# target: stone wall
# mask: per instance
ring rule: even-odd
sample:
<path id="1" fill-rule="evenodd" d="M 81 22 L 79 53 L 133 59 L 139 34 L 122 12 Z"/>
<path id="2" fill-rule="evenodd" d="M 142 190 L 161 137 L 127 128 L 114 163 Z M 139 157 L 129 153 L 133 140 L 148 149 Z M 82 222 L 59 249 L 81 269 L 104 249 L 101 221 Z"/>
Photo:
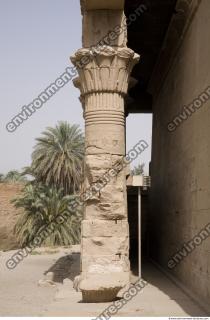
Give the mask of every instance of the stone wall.
<path id="1" fill-rule="evenodd" d="M 5 183 L 0 183 L 0 250 L 7 250 L 14 249 L 18 247 L 18 244 L 13 232 L 13 229 L 16 222 L 20 213 L 20 211 L 14 208 L 13 203 L 12 205 L 11 200 L 17 196 L 20 192 L 23 186 L 21 184 Z"/>
<path id="2" fill-rule="evenodd" d="M 173 131 L 168 131 L 168 124 L 182 110 L 183 106 L 187 106 L 210 85 L 210 0 L 202 0 L 194 14 L 188 29 L 184 36 L 183 40 L 154 104 L 153 133 L 153 143 L 151 172 L 152 178 L 150 225 L 150 239 L 151 257 L 169 272 L 204 303 L 209 305 L 210 297 L 210 236 L 190 254 L 179 263 L 175 268 L 169 269 L 168 262 L 171 257 L 185 242 L 190 240 L 206 225 L 210 222 L 210 99 L 199 108 Z"/>

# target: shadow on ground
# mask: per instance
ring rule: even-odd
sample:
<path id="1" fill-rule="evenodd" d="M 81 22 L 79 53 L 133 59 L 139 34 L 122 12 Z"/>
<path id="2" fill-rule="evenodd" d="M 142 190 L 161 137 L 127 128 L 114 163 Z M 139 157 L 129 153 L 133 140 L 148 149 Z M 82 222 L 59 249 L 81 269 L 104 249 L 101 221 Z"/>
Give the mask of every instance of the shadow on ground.
<path id="1" fill-rule="evenodd" d="M 58 259 L 48 270 L 44 272 L 45 276 L 48 272 L 53 272 L 54 276 L 53 275 L 53 280 L 54 282 L 63 283 L 63 280 L 67 278 L 73 281 L 76 276 L 79 275 L 80 271 L 80 253 L 72 253 L 72 254 L 64 256 Z"/>
<path id="2" fill-rule="evenodd" d="M 163 310 L 168 311 L 168 316 L 173 315 L 176 311 L 173 309 L 176 307 L 180 315 L 180 308 L 187 314 L 191 316 L 206 316 L 206 312 L 201 309 L 179 288 L 172 282 L 159 270 L 150 262 L 143 260 L 142 271 L 142 278 L 148 282 L 151 285 L 145 289 L 142 296 L 143 300 L 142 305 L 143 307 L 146 302 L 146 305 L 152 305 L 157 314 L 162 314 Z M 53 281 L 59 283 L 63 283 L 63 280 L 67 278 L 73 281 L 76 276 L 80 274 L 80 253 L 72 253 L 59 258 L 44 274 L 46 275 L 49 272 L 53 272 L 54 276 Z M 138 264 L 132 263 L 132 276 L 133 284 L 138 278 Z M 139 307 L 141 307 L 141 298 L 139 301 Z"/>
<path id="3" fill-rule="evenodd" d="M 147 282 L 155 287 L 160 291 L 169 297 L 169 300 L 175 301 L 185 312 L 191 316 L 196 317 L 207 316 L 206 312 L 200 307 L 192 300 L 179 288 L 170 280 L 155 266 L 150 262 L 145 260 L 142 267 L 142 276 Z M 197 314 L 199 309 L 201 314 Z M 158 296 L 156 302 L 157 304 L 158 302 Z"/>

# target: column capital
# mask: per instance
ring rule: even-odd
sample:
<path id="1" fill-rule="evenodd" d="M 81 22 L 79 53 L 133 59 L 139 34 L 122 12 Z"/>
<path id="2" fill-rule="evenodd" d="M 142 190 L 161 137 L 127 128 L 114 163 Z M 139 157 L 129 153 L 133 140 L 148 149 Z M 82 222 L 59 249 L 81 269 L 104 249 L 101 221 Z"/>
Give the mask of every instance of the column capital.
<path id="1" fill-rule="evenodd" d="M 139 60 L 139 55 L 132 50 L 126 47 L 120 48 L 115 48 L 108 46 L 104 46 L 99 52 L 95 52 L 94 49 L 83 48 L 78 50 L 75 54 L 71 56 L 71 61 L 77 68 L 79 75 L 80 81 L 80 85 L 78 85 L 78 82 L 74 84 L 79 87 L 82 95 L 93 93 L 107 92 L 118 93 L 124 95 L 127 93 L 129 75 L 133 67 Z"/>

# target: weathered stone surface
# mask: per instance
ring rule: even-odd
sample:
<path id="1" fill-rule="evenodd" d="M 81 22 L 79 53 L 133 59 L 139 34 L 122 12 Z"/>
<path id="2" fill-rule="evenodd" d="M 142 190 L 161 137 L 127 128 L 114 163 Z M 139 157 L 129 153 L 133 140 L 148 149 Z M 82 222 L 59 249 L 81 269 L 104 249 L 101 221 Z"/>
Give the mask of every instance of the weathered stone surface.
<path id="1" fill-rule="evenodd" d="M 104 186 L 106 185 L 110 185 L 114 188 L 119 191 L 125 191 L 124 182 L 125 184 L 125 170 L 120 163 L 122 160 L 122 156 L 115 157 L 108 155 L 95 155 L 87 155 L 85 159 L 86 160 L 85 171 L 86 178 L 85 183 L 85 188 L 90 188 L 94 184 L 98 182 L 103 185 L 102 182 L 104 182 Z"/>
<path id="2" fill-rule="evenodd" d="M 111 157 L 110 155 L 86 155 L 85 160 L 85 172 L 87 181 L 86 186 L 87 187 L 93 183 L 98 181 L 100 179 L 112 168 Z"/>
<path id="3" fill-rule="evenodd" d="M 106 302 L 113 301 L 117 295 L 120 290 L 128 284 L 130 280 L 130 276 L 129 272 L 124 272 L 122 273 L 118 272 L 120 273 L 104 274 L 99 274 L 93 275 L 91 274 L 85 275 L 85 279 L 83 279 L 84 276 L 81 277 L 82 279 L 80 283 L 80 288 L 82 292 L 84 302 Z"/>
<path id="4" fill-rule="evenodd" d="M 116 220 L 127 219 L 127 212 L 124 204 L 122 203 L 114 203 L 116 204 L 108 203 L 101 203 L 100 200 L 99 195 L 98 198 L 95 202 L 94 200 L 89 202 L 85 207 L 85 219 L 93 219 L 112 220 Z"/>
<path id="5" fill-rule="evenodd" d="M 82 263 L 82 270 L 86 270 L 86 272 L 91 273 L 102 273 L 123 272 L 129 272 L 130 268 L 130 265 L 128 256 L 124 255 L 116 255 L 118 254 L 112 255 L 88 255 L 84 254 L 83 256 Z"/>
<path id="6" fill-rule="evenodd" d="M 114 220 L 127 219 L 127 196 L 125 186 L 126 182 L 125 175 L 124 171 L 117 173 L 117 171 L 113 169 L 113 170 L 100 169 L 96 170 L 95 166 L 93 170 L 88 170 L 88 173 L 86 177 L 85 184 L 88 188 L 94 192 L 90 198 L 85 205 L 85 219 L 101 219 Z"/>
<path id="7" fill-rule="evenodd" d="M 119 203 L 124 203 L 125 197 L 124 191 L 122 187 L 115 184 L 107 184 L 100 192 L 100 200 L 103 204 L 103 202 L 107 203 L 108 202 L 112 202 L 112 204 Z"/>
<path id="8" fill-rule="evenodd" d="M 114 221 L 110 220 L 111 221 L 103 220 L 98 220 L 94 219 L 96 220 L 83 220 L 82 223 L 82 234 L 84 238 L 89 238 L 93 236 L 98 237 L 122 237 L 129 234 L 129 231 L 128 224 L 127 220 L 118 220 Z"/>
<path id="9" fill-rule="evenodd" d="M 125 18 L 122 10 L 90 10 L 92 11 L 85 12 L 83 18 L 83 35 L 85 32 L 85 36 L 83 36 L 83 46 L 86 47 L 97 46 L 98 43 L 102 43 L 100 44 L 103 45 L 102 39 L 107 36 L 110 30 L 114 30 L 117 25 L 119 26 L 123 25 Z M 120 47 L 126 46 L 127 38 L 126 32 L 121 32 L 120 34 L 116 32 L 116 36 L 112 35 L 106 41 L 110 42 L 109 45 L 122 46 Z"/>
<path id="10" fill-rule="evenodd" d="M 112 158 L 110 154 L 104 155 L 104 154 L 102 155 L 86 155 L 85 158 L 85 164 L 86 168 L 91 168 L 91 170 L 107 169 L 105 170 L 107 170 L 111 168 L 112 162 Z"/>
<path id="11" fill-rule="evenodd" d="M 84 252 L 88 255 L 111 255 L 116 254 L 114 255 L 120 254 L 124 254 L 128 252 L 129 246 L 129 240 L 128 236 L 120 237 L 94 237 L 94 234 L 92 238 L 83 238 L 82 241 L 83 252 Z"/>
<path id="12" fill-rule="evenodd" d="M 54 279 L 54 272 L 48 272 L 45 276 L 46 280 L 48 280 L 53 281 Z"/>
<path id="13" fill-rule="evenodd" d="M 101 115 L 101 120 L 97 123 L 91 123 L 91 125 L 88 125 L 86 129 L 86 136 L 85 140 L 86 148 L 86 153 L 94 155 L 95 154 L 105 154 L 103 153 L 112 154 L 123 155 L 125 152 L 125 148 L 124 125 L 124 118 L 122 121 L 122 117 L 116 118 L 112 121 L 109 120 L 107 116 Z M 104 125 L 106 125 L 106 132 L 104 129 Z M 110 115 L 113 118 L 112 112 Z M 94 134 L 97 130 L 97 135 Z"/>

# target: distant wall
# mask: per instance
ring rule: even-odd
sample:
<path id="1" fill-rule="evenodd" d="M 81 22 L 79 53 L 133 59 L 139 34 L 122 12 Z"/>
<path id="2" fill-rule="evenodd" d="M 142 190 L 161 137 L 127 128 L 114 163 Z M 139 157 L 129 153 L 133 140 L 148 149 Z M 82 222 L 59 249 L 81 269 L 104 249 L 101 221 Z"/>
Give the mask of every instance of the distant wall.
<path id="1" fill-rule="evenodd" d="M 150 253 L 151 257 L 183 284 L 202 301 L 209 305 L 210 297 L 210 237 L 207 239 L 173 269 L 168 269 L 168 261 L 178 249 L 182 248 L 183 244 L 191 239 L 206 225 L 210 222 L 210 100 L 185 120 L 174 131 L 169 132 L 167 128 L 172 119 L 182 111 L 183 106 L 187 106 L 210 85 L 210 0 L 202 0 L 190 23 L 190 25 L 162 86 L 161 90 L 154 103 L 153 133 L 151 173 L 152 179 L 150 225 Z"/>
<path id="2" fill-rule="evenodd" d="M 18 244 L 13 232 L 13 229 L 16 222 L 20 213 L 20 210 L 15 209 L 13 205 L 10 201 L 18 195 L 23 187 L 23 185 L 14 183 L 0 183 L 0 250 L 5 250 L 14 249 L 18 247 Z"/>

